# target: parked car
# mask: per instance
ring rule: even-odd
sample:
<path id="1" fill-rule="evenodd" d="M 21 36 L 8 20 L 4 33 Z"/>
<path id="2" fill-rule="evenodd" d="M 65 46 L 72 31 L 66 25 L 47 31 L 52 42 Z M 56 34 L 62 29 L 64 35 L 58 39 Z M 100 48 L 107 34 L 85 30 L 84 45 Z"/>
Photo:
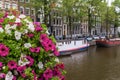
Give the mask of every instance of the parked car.
<path id="1" fill-rule="evenodd" d="M 93 40 L 93 37 L 91 36 L 86 36 L 85 39 L 89 41 Z"/>
<path id="2" fill-rule="evenodd" d="M 106 36 L 104 35 L 99 35 L 100 39 L 106 39 Z"/>
<path id="3" fill-rule="evenodd" d="M 94 40 L 97 40 L 101 38 L 98 36 L 98 35 L 94 35 L 92 36 Z"/>

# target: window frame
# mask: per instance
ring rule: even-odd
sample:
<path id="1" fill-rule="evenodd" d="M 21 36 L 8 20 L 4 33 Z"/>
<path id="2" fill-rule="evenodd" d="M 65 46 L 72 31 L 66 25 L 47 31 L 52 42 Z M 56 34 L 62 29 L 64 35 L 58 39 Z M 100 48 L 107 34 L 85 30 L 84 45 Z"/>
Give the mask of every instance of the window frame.
<path id="1" fill-rule="evenodd" d="M 19 0 L 19 2 L 24 2 L 24 0 Z"/>
<path id="2" fill-rule="evenodd" d="M 30 0 L 25 0 L 25 3 L 30 3 Z"/>
<path id="3" fill-rule="evenodd" d="M 19 9 L 21 14 L 25 14 L 24 13 L 25 10 L 23 6 L 22 7 L 21 5 Z M 23 9 L 23 13 L 21 13 L 21 9 Z"/>
<path id="4" fill-rule="evenodd" d="M 27 7 L 25 9 L 25 15 L 29 15 L 30 15 L 30 9 L 31 8 Z M 27 8 L 29 11 L 29 13 L 27 14 L 26 13 Z"/>

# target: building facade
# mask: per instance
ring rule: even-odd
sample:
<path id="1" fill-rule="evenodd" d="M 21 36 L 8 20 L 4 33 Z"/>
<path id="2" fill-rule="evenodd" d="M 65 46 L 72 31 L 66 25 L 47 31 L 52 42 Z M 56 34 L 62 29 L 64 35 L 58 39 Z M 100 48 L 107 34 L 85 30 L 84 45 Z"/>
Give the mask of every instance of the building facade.
<path id="1" fill-rule="evenodd" d="M 35 20 L 36 22 L 35 9 L 31 4 L 30 0 L 0 0 L 0 10 L 3 11 L 10 11 L 12 9 L 18 10 L 21 14 L 25 14 L 26 16 L 30 16 L 34 22 Z"/>
<path id="2" fill-rule="evenodd" d="M 82 21 L 81 19 L 81 35 L 84 36 L 88 36 L 88 20 L 87 19 L 83 19 Z"/>
<path id="3" fill-rule="evenodd" d="M 15 9 L 18 10 L 18 0 L 0 0 L 0 9 L 2 10 L 6 10 L 6 11 L 11 9 Z"/>
<path id="4" fill-rule="evenodd" d="M 50 26 L 51 28 L 52 26 L 52 30 L 49 32 L 52 32 L 54 36 L 58 39 L 58 38 L 61 39 L 63 38 L 63 20 L 61 19 L 63 19 L 61 14 L 60 11 L 54 10 L 52 10 L 51 13 L 49 20 L 50 18 L 50 24 L 49 22 Z"/>
<path id="5" fill-rule="evenodd" d="M 35 20 L 36 22 L 35 9 L 32 5 L 32 4 L 30 0 L 19 0 L 18 3 L 18 10 L 19 10 L 21 14 L 25 14 L 26 16 L 30 16 L 34 22 Z"/>

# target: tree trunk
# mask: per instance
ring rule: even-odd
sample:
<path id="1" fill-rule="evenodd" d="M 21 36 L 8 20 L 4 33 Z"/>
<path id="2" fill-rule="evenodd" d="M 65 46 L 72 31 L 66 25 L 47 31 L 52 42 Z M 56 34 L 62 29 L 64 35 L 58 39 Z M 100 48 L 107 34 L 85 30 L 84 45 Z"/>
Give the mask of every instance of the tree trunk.
<path id="1" fill-rule="evenodd" d="M 69 18 L 69 24 L 70 36 L 71 40 L 72 38 L 72 26 L 71 19 L 72 19 L 70 15 Z"/>
<path id="2" fill-rule="evenodd" d="M 88 8 L 88 30 L 90 36 L 91 34 L 91 17 L 90 8 Z"/>

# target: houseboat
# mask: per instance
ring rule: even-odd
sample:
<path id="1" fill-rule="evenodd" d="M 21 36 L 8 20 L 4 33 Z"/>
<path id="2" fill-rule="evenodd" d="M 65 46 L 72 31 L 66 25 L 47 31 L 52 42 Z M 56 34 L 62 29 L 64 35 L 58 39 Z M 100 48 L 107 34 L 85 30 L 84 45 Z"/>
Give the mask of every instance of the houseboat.
<path id="1" fill-rule="evenodd" d="M 89 45 L 86 40 L 82 39 L 78 40 L 63 40 L 57 41 L 57 46 L 60 53 L 60 55 L 69 55 L 73 53 L 74 52 L 82 51 L 87 50 L 87 49 L 89 46 Z"/>
<path id="2" fill-rule="evenodd" d="M 115 39 L 111 39 L 107 40 L 107 39 L 96 40 L 96 45 L 99 47 L 109 47 L 116 46 L 120 45 L 120 38 L 113 38 Z"/>

